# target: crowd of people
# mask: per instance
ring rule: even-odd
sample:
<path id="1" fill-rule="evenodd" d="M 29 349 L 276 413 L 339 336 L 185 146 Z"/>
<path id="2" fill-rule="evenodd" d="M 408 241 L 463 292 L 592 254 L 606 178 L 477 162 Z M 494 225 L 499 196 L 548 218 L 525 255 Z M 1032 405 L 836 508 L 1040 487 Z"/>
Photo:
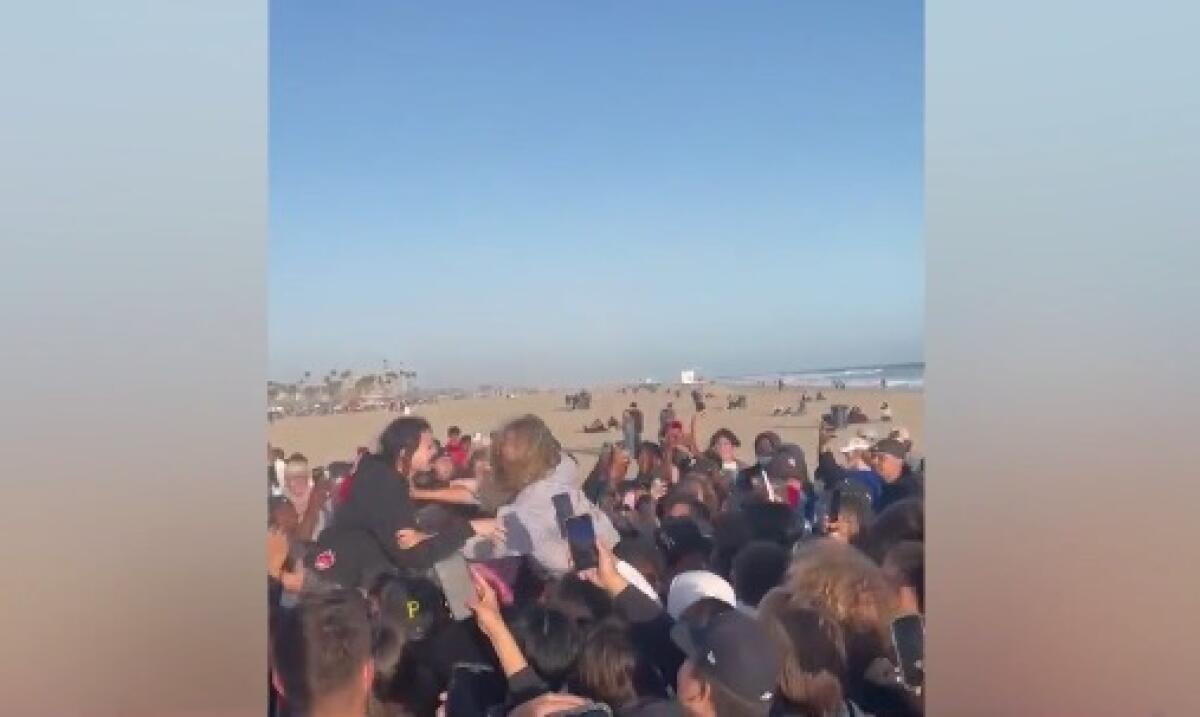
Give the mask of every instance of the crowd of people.
<path id="1" fill-rule="evenodd" d="M 268 447 L 269 717 L 546 715 L 892 717 L 923 715 L 923 463 L 902 427 L 881 438 L 865 434 L 840 437 L 822 422 L 814 471 L 802 450 L 768 431 L 753 438 L 753 463 L 740 460 L 741 439 L 726 428 L 698 437 L 695 419 L 686 428 L 671 409 L 660 414 L 658 440 L 646 440 L 641 412 L 627 412 L 622 427 L 626 439 L 605 445 L 589 468 L 563 447 L 539 417 L 517 417 L 486 437 L 450 427 L 439 442 L 430 423 L 414 415 L 395 419 L 351 461 L 311 468 L 304 456 Z"/>

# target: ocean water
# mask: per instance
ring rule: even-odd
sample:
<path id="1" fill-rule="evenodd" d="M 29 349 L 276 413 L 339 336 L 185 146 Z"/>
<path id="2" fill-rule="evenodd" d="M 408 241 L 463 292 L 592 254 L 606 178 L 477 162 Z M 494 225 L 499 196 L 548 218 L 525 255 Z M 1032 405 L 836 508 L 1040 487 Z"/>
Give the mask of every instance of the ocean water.
<path id="1" fill-rule="evenodd" d="M 923 390 L 925 363 L 906 363 L 874 366 L 835 368 L 803 371 L 768 373 L 717 378 L 722 383 L 751 386 L 763 383 L 769 386 L 776 385 L 781 378 L 787 386 L 814 388 L 831 388 L 834 381 L 841 381 L 849 388 L 880 388 L 882 378 L 886 379 L 888 389 L 907 390 Z"/>

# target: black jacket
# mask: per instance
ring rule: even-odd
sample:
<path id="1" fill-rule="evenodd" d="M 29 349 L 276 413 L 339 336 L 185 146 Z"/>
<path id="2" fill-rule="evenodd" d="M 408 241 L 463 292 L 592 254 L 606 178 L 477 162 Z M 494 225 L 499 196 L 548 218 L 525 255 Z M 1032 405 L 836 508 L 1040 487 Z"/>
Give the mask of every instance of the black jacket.
<path id="1" fill-rule="evenodd" d="M 904 499 L 923 496 L 923 482 L 906 466 L 898 479 L 892 483 L 884 483 L 878 505 L 874 507 L 876 515 L 896 502 Z"/>
<path id="2" fill-rule="evenodd" d="M 375 456 L 367 456 L 360 463 L 345 500 L 336 507 L 331 524 L 323 530 L 308 558 L 307 565 L 319 573 L 346 587 L 361 587 L 378 572 L 391 569 L 409 573 L 422 574 L 461 547 L 474 533 L 469 521 L 460 519 L 448 522 L 441 531 L 412 548 L 400 549 L 394 534 L 400 529 L 417 529 L 417 506 L 410 497 L 408 481 L 383 460 Z"/>

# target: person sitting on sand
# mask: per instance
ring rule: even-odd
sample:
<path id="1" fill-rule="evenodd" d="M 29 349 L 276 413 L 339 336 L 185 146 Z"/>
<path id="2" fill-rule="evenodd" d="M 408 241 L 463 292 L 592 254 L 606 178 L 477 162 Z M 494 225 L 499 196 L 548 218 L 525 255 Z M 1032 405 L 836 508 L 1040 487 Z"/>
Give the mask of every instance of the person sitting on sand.
<path id="1" fill-rule="evenodd" d="M 850 410 L 847 419 L 848 423 L 853 424 L 868 423 L 869 419 L 859 406 L 853 406 Z"/>
<path id="2" fill-rule="evenodd" d="M 606 425 L 607 429 L 614 430 L 619 429 L 620 425 L 618 421 L 614 416 L 610 416 Z"/>
<path id="3" fill-rule="evenodd" d="M 608 429 L 600 419 L 596 417 L 590 424 L 586 424 L 583 428 L 583 432 L 591 434 L 598 433 L 606 433 Z"/>
<path id="4" fill-rule="evenodd" d="M 892 414 L 891 409 L 888 402 L 884 401 L 882 404 L 880 409 L 881 413 L 881 417 L 880 420 L 884 422 L 890 422 L 892 419 Z"/>

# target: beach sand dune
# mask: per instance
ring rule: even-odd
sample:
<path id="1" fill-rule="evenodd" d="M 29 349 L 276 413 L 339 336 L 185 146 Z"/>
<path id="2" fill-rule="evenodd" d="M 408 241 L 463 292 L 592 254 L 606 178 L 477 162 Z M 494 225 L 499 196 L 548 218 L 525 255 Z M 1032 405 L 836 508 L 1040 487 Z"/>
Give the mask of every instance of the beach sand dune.
<path id="1" fill-rule="evenodd" d="M 854 425 L 838 434 L 839 443 L 866 426 L 883 435 L 894 425 L 905 426 L 910 432 L 919 451 L 922 447 L 923 393 L 915 391 L 847 390 L 825 390 L 826 402 L 810 403 L 805 416 L 772 416 L 775 406 L 797 406 L 800 389 L 750 388 L 712 385 L 705 391 L 715 394 L 697 425 L 702 449 L 713 432 L 722 427 L 731 429 L 743 443 L 738 455 L 744 460 L 753 460 L 753 441 L 755 434 L 769 429 L 803 448 L 813 467 L 817 438 L 817 421 L 833 402 L 860 406 L 871 419 L 879 419 L 881 403 L 886 400 L 891 406 L 893 422 Z M 606 423 L 611 416 L 618 419 L 631 401 L 636 401 L 646 416 L 646 440 L 657 440 L 659 411 L 670 401 L 686 427 L 695 411 L 687 388 L 678 399 L 666 390 L 621 394 L 618 389 L 595 389 L 590 410 L 567 411 L 564 404 L 565 391 L 518 395 L 511 399 L 500 397 L 450 399 L 414 407 L 413 414 L 429 419 L 437 437 L 443 439 L 448 426 L 457 425 L 466 433 L 487 433 L 513 417 L 531 412 L 545 420 L 562 444 L 578 456 L 589 470 L 592 464 L 585 457 L 596 455 L 602 444 L 623 439 L 619 429 L 597 434 L 583 433 L 583 426 L 596 418 Z M 374 448 L 379 432 L 399 413 L 371 412 L 354 414 L 286 418 L 269 425 L 268 435 L 271 444 L 289 453 L 300 452 L 316 463 L 352 459 L 358 446 Z M 726 395 L 746 393 L 749 403 L 747 409 L 726 410 Z"/>

